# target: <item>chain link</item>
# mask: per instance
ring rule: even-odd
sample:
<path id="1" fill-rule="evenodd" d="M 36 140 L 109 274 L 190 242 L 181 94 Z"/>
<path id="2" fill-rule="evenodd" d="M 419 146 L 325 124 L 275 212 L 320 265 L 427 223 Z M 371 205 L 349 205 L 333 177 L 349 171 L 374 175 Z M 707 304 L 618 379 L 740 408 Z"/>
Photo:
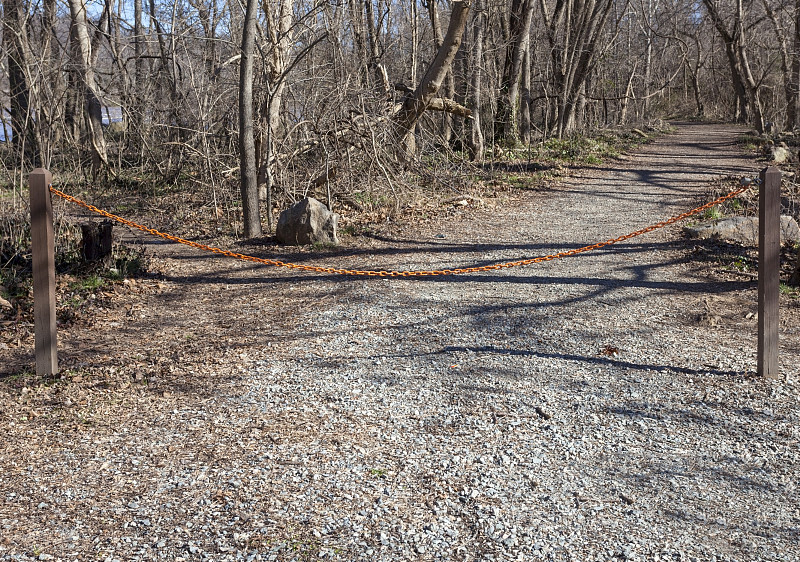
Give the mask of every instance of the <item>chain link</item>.
<path id="1" fill-rule="evenodd" d="M 212 246 L 198 243 L 165 233 L 136 223 L 103 210 L 56 189 L 51 184 L 50 191 L 54 194 L 81 207 L 130 227 L 164 239 L 216 254 L 251 262 L 303 271 L 341 275 L 380 277 L 415 277 L 453 275 L 490 271 L 529 265 L 565 258 L 606 247 L 675 223 L 702 212 L 746 191 L 749 187 L 742 187 L 699 207 L 622 236 L 579 248 L 564 251 L 553 254 L 520 260 L 487 265 L 453 269 L 404 271 L 386 270 L 355 270 L 299 264 L 237 253 Z"/>

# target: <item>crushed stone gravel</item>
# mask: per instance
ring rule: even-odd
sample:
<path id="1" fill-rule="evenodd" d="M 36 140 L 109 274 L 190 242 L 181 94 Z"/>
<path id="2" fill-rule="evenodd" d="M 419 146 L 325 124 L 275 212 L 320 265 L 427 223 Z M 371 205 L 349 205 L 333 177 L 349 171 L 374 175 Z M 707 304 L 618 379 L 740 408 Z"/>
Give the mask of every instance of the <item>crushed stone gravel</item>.
<path id="1" fill-rule="evenodd" d="M 532 267 L 456 277 L 420 279 L 286 278 L 285 272 L 220 262 L 209 285 L 241 310 L 192 311 L 192 294 L 175 281 L 173 291 L 145 296 L 175 315 L 152 329 L 192 331 L 198 322 L 215 327 L 231 344 L 213 363 L 186 365 L 173 356 L 174 369 L 144 384 L 41 388 L 2 398 L 0 465 L 0 560 L 331 560 L 800 561 L 800 494 L 798 308 L 790 308 L 781 327 L 781 379 L 765 381 L 755 376 L 755 317 L 712 326 L 696 321 L 703 304 L 744 303 L 744 313 L 755 309 L 755 283 L 708 278 L 689 257 L 677 226 L 592 253 Z M 738 152 L 732 126 L 690 124 L 643 148 L 634 157 L 563 180 L 551 195 L 526 201 L 446 233 L 420 231 L 412 243 L 368 250 L 373 264 L 391 268 L 470 265 L 549 253 L 626 233 L 694 206 L 710 178 L 754 173 L 758 165 Z M 236 341 L 236 325 L 250 336 L 246 345 Z"/>

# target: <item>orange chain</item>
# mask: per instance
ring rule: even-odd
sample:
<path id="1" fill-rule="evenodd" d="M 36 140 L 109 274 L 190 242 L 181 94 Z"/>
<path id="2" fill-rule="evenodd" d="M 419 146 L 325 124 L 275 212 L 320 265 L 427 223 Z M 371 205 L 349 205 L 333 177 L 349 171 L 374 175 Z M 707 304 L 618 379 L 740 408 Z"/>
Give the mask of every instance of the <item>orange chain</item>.
<path id="1" fill-rule="evenodd" d="M 664 227 L 694 215 L 734 197 L 746 191 L 748 187 L 737 189 L 713 201 L 689 211 L 622 236 L 579 248 L 548 255 L 520 260 L 489 265 L 454 269 L 409 271 L 379 270 L 357 270 L 297 264 L 232 252 L 224 249 L 195 242 L 161 232 L 133 222 L 98 208 L 74 197 L 66 194 L 50 186 L 50 191 L 54 194 L 89 210 L 135 229 L 175 242 L 213 253 L 260 264 L 306 271 L 333 274 L 360 276 L 401 277 L 435 276 L 440 275 L 454 275 L 496 270 L 521 266 L 564 258 L 602 248 Z"/>

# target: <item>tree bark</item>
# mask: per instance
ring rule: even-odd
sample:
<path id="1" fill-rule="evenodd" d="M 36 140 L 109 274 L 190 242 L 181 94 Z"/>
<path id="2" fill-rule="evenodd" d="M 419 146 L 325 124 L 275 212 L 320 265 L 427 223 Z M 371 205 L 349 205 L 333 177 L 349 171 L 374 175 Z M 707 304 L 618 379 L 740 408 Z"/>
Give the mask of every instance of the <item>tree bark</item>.
<path id="1" fill-rule="evenodd" d="M 437 50 L 443 45 L 443 37 L 441 25 L 436 4 L 436 0 L 426 0 L 427 7 L 434 37 L 434 43 Z M 442 139 L 445 144 L 449 145 L 452 137 L 453 127 L 453 119 L 451 113 L 445 113 L 443 118 L 442 129 Z M 445 87 L 444 97 L 450 99 L 455 99 L 455 82 L 452 69 L 447 72 L 444 85 Z"/>
<path id="2" fill-rule="evenodd" d="M 597 46 L 615 0 L 557 0 L 552 11 L 548 10 L 545 0 L 540 0 L 540 6 L 551 48 L 551 56 L 553 61 L 554 87 L 557 98 L 552 121 L 555 134 L 560 137 L 574 129 L 576 125 L 576 112 L 589 74 L 595 65 Z"/>
<path id="3" fill-rule="evenodd" d="M 139 136 L 141 132 L 143 121 L 143 116 L 142 109 L 144 106 L 144 100 L 142 95 L 144 78 L 143 75 L 143 62 L 142 57 L 144 53 L 144 42 L 142 22 L 143 12 L 142 0 L 134 0 L 134 81 L 133 88 L 134 92 L 133 99 L 136 107 L 131 111 L 132 119 L 132 130 Z"/>
<path id="4" fill-rule="evenodd" d="M 443 40 L 442 47 L 438 49 L 435 59 L 425 73 L 420 83 L 413 93 L 407 95 L 404 99 L 401 107 L 393 119 L 396 147 L 396 154 L 399 161 L 408 162 L 416 152 L 416 141 L 414 135 L 414 126 L 435 97 L 441 86 L 460 46 L 469 13 L 470 5 L 470 0 L 454 0 L 452 12 L 447 32 Z"/>
<path id="5" fill-rule="evenodd" d="M 796 254 L 795 265 L 794 270 L 789 280 L 789 284 L 796 287 L 800 287 L 800 248 L 798 248 Z"/>
<path id="6" fill-rule="evenodd" d="M 353 36 L 354 48 L 359 64 L 359 81 L 364 85 L 369 84 L 369 59 L 365 36 L 367 32 L 364 20 L 364 14 L 360 0 L 348 0 L 348 10 L 350 14 L 351 28 Z M 411 1 L 416 3 L 416 0 Z"/>
<path id="7" fill-rule="evenodd" d="M 83 84 L 84 109 L 86 117 L 92 161 L 92 177 L 96 180 L 101 171 L 106 170 L 114 174 L 107 158 L 106 143 L 102 126 L 102 106 L 98 89 L 93 61 L 92 48 L 88 30 L 86 6 L 82 0 L 68 0 L 71 14 L 71 31 L 70 35 L 73 46 L 73 55 L 76 60 Z"/>
<path id="8" fill-rule="evenodd" d="M 787 119 L 789 122 L 788 128 L 792 129 L 797 128 L 800 123 L 798 119 L 798 103 L 800 103 L 800 0 L 795 0 L 793 21 L 794 25 L 793 48 L 791 63 L 791 86 L 793 98 L 793 102 L 791 106 L 792 115 L 792 119 Z M 798 276 L 800 276 L 800 264 L 798 270 Z M 800 250 L 797 257 L 800 258 Z"/>
<path id="9" fill-rule="evenodd" d="M 735 120 L 739 122 L 751 122 L 759 132 L 763 132 L 764 126 L 763 111 L 760 96 L 760 88 L 752 73 L 746 47 L 746 43 L 743 0 L 735 0 L 733 15 L 732 30 L 729 30 L 718 9 L 715 0 L 702 0 L 713 23 L 724 43 L 736 99 L 734 114 Z"/>
<path id="10" fill-rule="evenodd" d="M 410 0 L 411 39 L 411 43 L 410 47 L 411 53 L 410 70 L 409 75 L 411 84 L 416 84 L 417 78 L 418 57 L 419 49 L 418 41 L 419 31 L 417 0 Z"/>
<path id="11" fill-rule="evenodd" d="M 509 16 L 509 37 L 504 64 L 496 120 L 501 126 L 499 140 L 510 146 L 517 145 L 520 141 L 519 105 L 520 87 L 524 57 L 530 41 L 530 30 L 533 12 L 535 5 L 533 0 L 512 0 L 511 8 Z"/>
<path id="12" fill-rule="evenodd" d="M 628 114 L 629 102 L 633 95 L 633 82 L 636 72 L 637 64 L 634 63 L 626 83 L 626 88 L 621 100 L 620 104 L 619 119 L 618 124 L 623 125 L 627 123 L 628 119 Z"/>
<path id="13" fill-rule="evenodd" d="M 652 27 L 652 19 L 656 16 L 655 11 L 659 5 L 657 0 L 654 5 L 653 0 L 647 0 L 646 5 L 642 2 L 644 24 L 642 27 L 642 33 L 644 34 L 646 47 L 645 51 L 644 72 L 644 77 L 643 116 L 649 116 L 652 81 L 653 47 L 654 41 L 654 31 Z"/>
<path id="14" fill-rule="evenodd" d="M 368 58 L 368 68 L 374 72 L 375 76 L 375 87 L 383 94 L 388 95 L 390 88 L 387 71 L 385 67 L 380 61 L 379 39 L 378 36 L 379 30 L 376 21 L 373 4 L 373 0 L 364 0 L 368 46 L 369 51 Z"/>
<path id="15" fill-rule="evenodd" d="M 531 48 L 529 43 L 526 47 L 526 49 L 523 61 L 521 88 L 520 136 L 523 143 L 528 144 L 531 142 L 531 108 L 532 102 L 531 79 Z"/>
<path id="16" fill-rule="evenodd" d="M 42 51 L 41 56 L 43 69 L 45 69 L 46 83 L 41 86 L 41 91 L 47 93 L 39 93 L 42 99 L 56 100 L 65 98 L 65 81 L 58 61 L 60 53 L 60 47 L 57 34 L 57 5 L 56 0 L 45 0 L 43 5 L 44 9 L 42 32 Z M 59 145 L 62 137 L 62 130 L 60 120 L 64 118 L 64 104 L 52 104 L 52 106 L 41 109 L 47 128 L 46 134 L 41 134 L 40 145 L 43 155 L 52 152 L 46 148 L 45 143 L 51 147 Z M 51 163 L 44 156 L 41 165 L 48 169 Z"/>
<path id="17" fill-rule="evenodd" d="M 484 138 L 481 126 L 482 82 L 482 77 L 484 62 L 484 38 L 487 21 L 487 14 L 483 4 L 484 0 L 476 0 L 475 5 L 476 14 L 473 25 L 473 43 L 471 51 L 471 61 L 472 75 L 469 90 L 468 103 L 473 109 L 473 118 L 470 124 L 470 130 L 467 144 L 472 160 L 479 162 L 483 160 L 484 149 Z"/>
<path id="18" fill-rule="evenodd" d="M 30 63 L 28 37 L 24 0 L 4 0 L 3 39 L 7 53 L 9 91 L 10 97 L 10 117 L 14 150 L 20 155 L 22 168 L 29 166 L 39 167 L 40 157 L 34 118 L 30 106 L 30 98 L 31 92 L 26 73 Z"/>
<path id="19" fill-rule="evenodd" d="M 168 138 L 172 140 L 178 139 L 182 136 L 180 125 L 181 121 L 178 86 L 177 81 L 177 63 L 173 46 L 175 39 L 174 35 L 165 31 L 158 18 L 155 0 L 149 0 L 150 21 L 155 30 L 158 43 L 158 49 L 160 64 L 158 75 L 161 79 L 159 86 L 167 86 L 170 104 L 168 108 L 170 123 Z M 176 18 L 175 9 L 177 4 L 173 4 L 172 25 L 173 30 Z"/>
<path id="20" fill-rule="evenodd" d="M 769 0 L 761 0 L 764 8 L 772 24 L 777 42 L 778 51 L 780 55 L 780 63 L 786 108 L 786 114 L 784 127 L 791 130 L 794 126 L 796 121 L 797 101 L 797 91 L 796 86 L 793 82 L 792 67 L 792 62 L 788 47 L 788 39 L 785 31 L 779 19 L 770 4 Z"/>
<path id="21" fill-rule="evenodd" d="M 284 73 L 289 65 L 289 56 L 292 43 L 292 8 L 290 0 L 278 0 L 277 12 L 273 12 L 272 7 L 264 1 L 263 7 L 267 18 L 267 34 L 271 55 L 267 62 L 267 78 L 265 102 L 262 112 L 261 133 L 257 142 L 259 198 L 266 201 L 267 211 L 268 231 L 272 231 L 273 224 L 272 209 L 272 187 L 274 183 L 273 163 L 276 137 L 282 133 L 281 112 L 282 102 L 286 84 Z"/>
<path id="22" fill-rule="evenodd" d="M 259 205 L 254 127 L 253 94 L 254 68 L 254 54 L 258 4 L 258 0 L 247 0 L 242 39 L 239 85 L 239 137 L 240 169 L 241 175 L 240 182 L 245 238 L 252 238 L 261 236 L 262 232 Z"/>

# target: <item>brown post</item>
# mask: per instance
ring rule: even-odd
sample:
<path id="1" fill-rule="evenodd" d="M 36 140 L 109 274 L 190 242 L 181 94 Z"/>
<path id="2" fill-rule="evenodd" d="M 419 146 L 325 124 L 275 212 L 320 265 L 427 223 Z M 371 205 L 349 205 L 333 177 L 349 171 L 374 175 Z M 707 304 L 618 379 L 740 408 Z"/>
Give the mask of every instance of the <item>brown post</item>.
<path id="1" fill-rule="evenodd" d="M 36 375 L 54 375 L 58 373 L 57 352 L 54 246 L 54 236 L 52 202 L 49 189 L 52 179 L 51 172 L 38 167 L 29 176 L 33 270 L 35 347 Z"/>
<path id="2" fill-rule="evenodd" d="M 780 211 L 780 195 L 781 173 L 776 167 L 769 167 L 760 172 L 761 181 L 759 197 L 759 257 L 758 280 L 758 336 L 757 371 L 760 376 L 771 378 L 779 378 L 778 351 L 779 305 L 779 293 Z"/>

